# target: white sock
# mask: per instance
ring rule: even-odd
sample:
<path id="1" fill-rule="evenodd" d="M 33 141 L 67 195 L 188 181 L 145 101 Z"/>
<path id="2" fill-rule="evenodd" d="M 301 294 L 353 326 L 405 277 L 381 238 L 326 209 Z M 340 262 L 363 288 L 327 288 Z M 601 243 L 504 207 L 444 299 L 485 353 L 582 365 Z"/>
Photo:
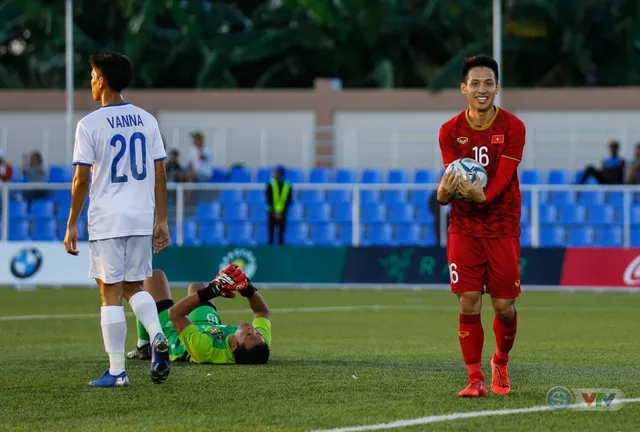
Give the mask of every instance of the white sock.
<path id="1" fill-rule="evenodd" d="M 162 329 L 159 320 L 156 304 L 151 295 L 145 291 L 140 291 L 132 296 L 129 300 L 129 303 L 138 320 L 142 323 L 150 337 L 152 342 L 157 334 L 162 333 Z M 138 341 L 139 347 L 142 341 Z"/>
<path id="2" fill-rule="evenodd" d="M 144 346 L 149 344 L 151 342 L 147 340 L 138 339 L 137 344 L 137 348 L 142 348 Z"/>
<path id="3" fill-rule="evenodd" d="M 113 375 L 118 375 L 125 371 L 125 357 L 126 319 L 123 306 L 103 306 L 101 309 L 101 324 L 105 349 L 109 356 L 110 366 L 109 372 Z"/>

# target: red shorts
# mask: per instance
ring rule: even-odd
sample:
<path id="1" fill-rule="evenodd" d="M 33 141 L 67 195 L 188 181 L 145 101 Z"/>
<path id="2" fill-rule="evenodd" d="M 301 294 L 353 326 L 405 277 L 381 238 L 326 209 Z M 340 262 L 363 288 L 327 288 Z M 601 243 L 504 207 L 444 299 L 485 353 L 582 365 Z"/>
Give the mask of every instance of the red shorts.
<path id="1" fill-rule="evenodd" d="M 518 297 L 521 291 L 520 286 L 520 239 L 516 237 L 490 238 L 480 238 L 457 234 L 449 234 L 447 250 L 451 288 L 454 293 L 477 291 L 485 292 L 496 298 L 513 298 Z"/>

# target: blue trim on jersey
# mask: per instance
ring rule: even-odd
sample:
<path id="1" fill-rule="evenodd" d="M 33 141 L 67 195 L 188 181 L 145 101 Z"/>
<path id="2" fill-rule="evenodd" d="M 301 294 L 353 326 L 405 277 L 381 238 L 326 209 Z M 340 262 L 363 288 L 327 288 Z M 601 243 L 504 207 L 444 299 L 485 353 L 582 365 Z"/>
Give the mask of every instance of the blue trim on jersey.
<path id="1" fill-rule="evenodd" d="M 116 107 L 121 106 L 128 105 L 131 103 L 127 102 L 122 102 L 124 103 L 114 104 L 106 105 L 101 107 L 101 108 Z"/>
<path id="2" fill-rule="evenodd" d="M 165 156 L 154 160 L 154 162 L 163 161 L 167 159 L 167 156 Z"/>
<path id="3" fill-rule="evenodd" d="M 73 163 L 72 161 L 72 165 L 80 165 L 85 166 L 92 167 L 92 164 L 83 162 L 74 161 Z"/>

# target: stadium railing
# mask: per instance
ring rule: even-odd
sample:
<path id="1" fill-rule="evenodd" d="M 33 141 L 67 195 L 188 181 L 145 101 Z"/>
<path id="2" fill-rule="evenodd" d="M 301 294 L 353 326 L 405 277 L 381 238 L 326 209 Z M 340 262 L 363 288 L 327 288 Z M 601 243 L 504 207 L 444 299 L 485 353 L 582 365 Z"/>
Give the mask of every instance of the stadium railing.
<path id="1" fill-rule="evenodd" d="M 621 241 L 610 241 L 608 246 L 640 246 L 640 190 L 639 186 L 569 185 L 521 185 L 524 211 L 521 225 L 530 237 L 523 241 L 523 246 L 537 247 L 547 245 L 541 242 L 541 228 L 588 225 L 614 227 L 617 234 L 623 233 Z M 298 198 L 305 191 L 349 191 L 349 200 L 343 200 L 341 205 L 351 207 L 351 244 L 355 246 L 364 245 L 362 224 L 366 217 L 362 212 L 368 208 L 363 205 L 370 201 L 374 203 L 386 196 L 384 192 L 399 192 L 411 196 L 418 191 L 423 191 L 423 198 L 436 190 L 438 184 L 380 184 L 294 183 L 294 192 Z M 257 183 L 169 183 L 171 205 L 169 217 L 176 227 L 175 243 L 181 246 L 184 242 L 184 222 L 195 217 L 195 206 L 200 202 L 219 202 L 223 205 L 228 204 L 222 195 L 222 191 L 241 191 L 245 198 L 250 191 L 264 192 L 265 185 Z M 70 191 L 71 183 L 6 183 L 1 186 L 1 240 L 9 240 L 11 205 L 21 198 L 17 194 L 31 190 L 48 190 L 52 196 L 57 191 Z M 439 241 L 441 246 L 446 246 L 446 230 L 449 207 L 439 207 Z M 602 242 L 592 241 L 593 235 L 573 245 L 582 246 L 602 245 Z M 540 211 L 547 211 L 547 207 L 561 208 L 567 214 L 554 213 L 552 218 Z M 570 197 L 581 194 L 586 197 L 594 194 L 597 198 L 585 203 Z M 606 208 L 610 214 L 600 215 L 604 220 L 595 220 L 599 213 L 598 207 Z M 68 213 L 68 203 L 63 202 L 58 210 Z M 186 194 L 191 194 L 192 205 L 186 206 Z M 638 239 L 632 240 L 632 227 L 636 227 Z M 430 207 L 426 198 L 424 203 L 412 203 L 416 205 Z M 378 217 L 377 221 L 384 224 L 388 221 Z M 566 246 L 558 239 L 556 246 Z M 581 211 L 572 216 L 572 209 Z M 435 225 L 433 218 L 426 222 Z M 331 217 L 326 222 L 335 222 Z M 609 231 L 603 231 L 603 235 L 608 235 Z"/>

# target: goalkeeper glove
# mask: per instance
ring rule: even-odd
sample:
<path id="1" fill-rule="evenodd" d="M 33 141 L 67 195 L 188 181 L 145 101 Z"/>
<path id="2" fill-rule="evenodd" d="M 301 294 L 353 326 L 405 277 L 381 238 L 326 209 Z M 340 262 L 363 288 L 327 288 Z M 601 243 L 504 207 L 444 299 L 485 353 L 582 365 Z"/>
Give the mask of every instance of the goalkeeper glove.
<path id="1" fill-rule="evenodd" d="M 205 303 L 214 298 L 218 297 L 235 298 L 235 294 L 234 291 L 239 287 L 243 287 L 242 283 L 247 277 L 237 265 L 229 265 L 218 274 L 215 279 L 210 282 L 206 287 L 197 291 L 201 303 Z"/>

